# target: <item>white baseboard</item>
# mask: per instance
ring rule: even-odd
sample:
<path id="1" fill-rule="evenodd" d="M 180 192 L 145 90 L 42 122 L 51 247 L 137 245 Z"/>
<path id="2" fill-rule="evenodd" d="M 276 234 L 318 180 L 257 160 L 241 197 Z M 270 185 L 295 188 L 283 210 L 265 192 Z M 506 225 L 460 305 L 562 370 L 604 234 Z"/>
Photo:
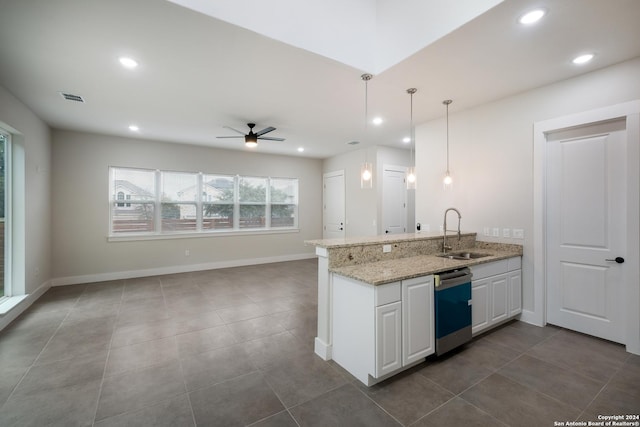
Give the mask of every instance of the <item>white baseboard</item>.
<path id="1" fill-rule="evenodd" d="M 153 276 L 171 274 L 235 267 L 283 262 L 315 258 L 317 256 L 313 253 L 304 253 L 302 254 L 297 254 L 258 258 L 244 259 L 214 262 L 201 264 L 183 265 L 170 266 L 157 268 L 125 271 L 74 276 L 62 277 L 52 279 L 52 286 L 60 286 L 89 283 Z"/>
<path id="2" fill-rule="evenodd" d="M 47 281 L 42 284 L 32 293 L 24 296 L 18 297 L 18 302 L 13 306 L 4 314 L 0 316 L 0 331 L 4 329 L 8 325 L 35 302 L 39 298 L 52 286 L 51 281 Z"/>
<path id="3" fill-rule="evenodd" d="M 526 323 L 536 326 L 543 327 L 544 325 L 541 319 L 539 314 L 533 311 L 526 310 L 522 310 L 519 320 Z"/>

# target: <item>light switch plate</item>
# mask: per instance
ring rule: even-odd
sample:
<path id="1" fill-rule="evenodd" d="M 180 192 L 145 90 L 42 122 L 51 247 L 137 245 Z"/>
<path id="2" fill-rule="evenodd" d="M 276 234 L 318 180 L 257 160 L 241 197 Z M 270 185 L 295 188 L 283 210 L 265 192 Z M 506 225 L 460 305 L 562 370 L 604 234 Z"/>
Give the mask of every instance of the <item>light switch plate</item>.
<path id="1" fill-rule="evenodd" d="M 500 229 L 498 227 L 494 227 L 496 228 L 493 228 L 492 232 L 492 236 L 495 237 L 500 237 Z"/>
<path id="2" fill-rule="evenodd" d="M 503 231 L 503 237 L 506 238 L 510 238 L 511 236 L 511 230 L 508 228 L 504 228 Z"/>
<path id="3" fill-rule="evenodd" d="M 484 228 L 483 232 L 484 236 L 489 236 L 491 235 L 490 230 L 490 228 L 488 227 L 484 227 Z"/>
<path id="4" fill-rule="evenodd" d="M 522 229 L 515 229 L 514 227 L 513 232 L 513 238 L 518 239 L 524 239 L 524 230 Z"/>

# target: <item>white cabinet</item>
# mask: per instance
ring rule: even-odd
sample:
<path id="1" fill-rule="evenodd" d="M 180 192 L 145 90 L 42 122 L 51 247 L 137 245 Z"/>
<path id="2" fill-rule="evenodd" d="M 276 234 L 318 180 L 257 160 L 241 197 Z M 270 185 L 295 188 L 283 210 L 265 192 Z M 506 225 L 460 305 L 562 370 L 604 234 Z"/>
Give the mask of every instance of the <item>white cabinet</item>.
<path id="1" fill-rule="evenodd" d="M 522 301 L 521 256 L 471 267 L 473 275 L 472 284 L 472 331 L 474 335 L 515 316 L 522 312 Z"/>
<path id="2" fill-rule="evenodd" d="M 375 376 L 383 376 L 401 368 L 403 364 L 401 347 L 402 341 L 402 304 L 399 300 L 398 302 L 388 304 L 381 306 L 375 308 L 375 328 L 376 338 L 375 345 L 376 349 Z"/>
<path id="3" fill-rule="evenodd" d="M 333 281 L 333 336 L 332 359 L 365 384 L 371 385 L 417 363 L 435 351 L 433 312 L 433 276 L 427 276 L 375 286 L 334 274 Z"/>
<path id="4" fill-rule="evenodd" d="M 433 301 L 434 293 L 433 276 L 425 276 L 402 281 L 402 309 L 403 313 L 402 342 L 403 365 L 407 365 L 420 360 L 435 352 L 434 319 Z"/>

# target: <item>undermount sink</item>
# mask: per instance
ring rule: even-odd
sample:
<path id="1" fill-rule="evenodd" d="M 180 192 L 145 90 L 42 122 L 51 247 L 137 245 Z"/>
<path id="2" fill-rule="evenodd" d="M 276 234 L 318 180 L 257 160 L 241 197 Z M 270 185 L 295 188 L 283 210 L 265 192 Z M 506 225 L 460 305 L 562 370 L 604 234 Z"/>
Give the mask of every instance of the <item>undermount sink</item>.
<path id="1" fill-rule="evenodd" d="M 470 252 L 463 251 L 461 252 L 454 252 L 437 254 L 436 256 L 444 258 L 460 260 L 465 260 L 476 259 L 486 257 L 491 255 L 489 254 L 478 253 Z"/>

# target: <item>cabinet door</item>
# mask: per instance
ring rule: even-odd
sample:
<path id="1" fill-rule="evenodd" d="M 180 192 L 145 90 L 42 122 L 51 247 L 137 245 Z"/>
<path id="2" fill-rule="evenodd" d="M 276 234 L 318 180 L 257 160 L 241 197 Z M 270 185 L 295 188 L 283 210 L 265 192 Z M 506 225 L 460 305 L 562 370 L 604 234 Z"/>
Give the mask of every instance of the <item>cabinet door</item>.
<path id="1" fill-rule="evenodd" d="M 403 326 L 402 331 L 403 361 L 403 365 L 407 365 L 415 361 L 422 359 L 435 352 L 434 325 L 434 314 L 433 301 L 434 295 L 433 280 L 433 276 L 427 276 L 414 279 L 406 280 L 402 282 L 402 304 Z"/>
<path id="2" fill-rule="evenodd" d="M 509 300 L 508 296 L 509 290 L 508 277 L 506 273 L 490 278 L 491 294 L 492 303 L 491 304 L 491 316 L 490 323 L 496 323 L 506 319 L 509 317 Z"/>
<path id="3" fill-rule="evenodd" d="M 472 334 L 475 334 L 487 328 L 490 323 L 490 317 L 489 319 L 491 296 L 490 295 L 490 279 L 488 278 L 483 279 L 472 282 Z"/>
<path id="4" fill-rule="evenodd" d="M 522 283 L 521 270 L 516 270 L 508 273 L 509 280 L 510 296 L 509 316 L 514 316 L 522 312 Z"/>
<path id="5" fill-rule="evenodd" d="M 401 356 L 402 350 L 401 346 L 402 302 L 397 302 L 376 307 L 375 313 L 376 341 L 376 359 L 375 363 L 376 371 L 374 377 L 379 377 L 396 370 L 402 367 L 402 360 Z"/>

